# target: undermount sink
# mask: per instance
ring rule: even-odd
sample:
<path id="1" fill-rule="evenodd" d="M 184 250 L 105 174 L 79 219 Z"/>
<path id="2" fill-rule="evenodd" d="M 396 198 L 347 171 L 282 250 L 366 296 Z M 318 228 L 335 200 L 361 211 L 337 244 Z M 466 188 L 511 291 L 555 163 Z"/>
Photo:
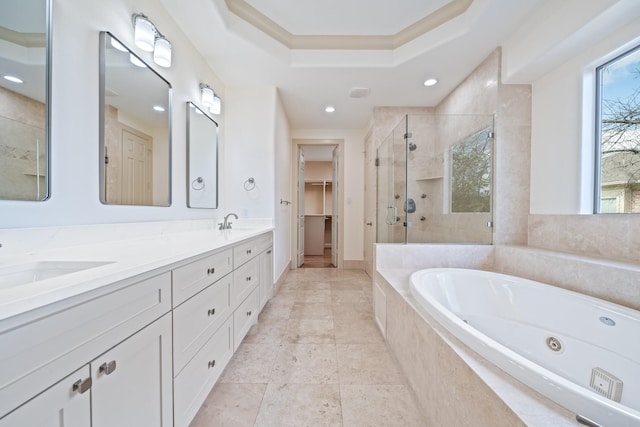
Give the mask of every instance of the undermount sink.
<path id="1" fill-rule="evenodd" d="M 0 288 L 7 288 L 26 284 L 44 280 L 81 271 L 113 263 L 109 261 L 38 261 L 30 263 L 0 267 Z"/>

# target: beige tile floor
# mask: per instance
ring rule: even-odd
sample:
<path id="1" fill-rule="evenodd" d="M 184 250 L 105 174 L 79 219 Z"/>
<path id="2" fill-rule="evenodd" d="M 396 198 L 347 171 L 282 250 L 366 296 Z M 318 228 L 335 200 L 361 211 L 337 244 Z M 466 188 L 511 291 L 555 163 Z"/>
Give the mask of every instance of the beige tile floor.
<path id="1" fill-rule="evenodd" d="M 322 268 L 305 268 L 291 271 L 275 297 L 270 300 L 260 315 L 258 324 L 251 329 L 193 421 L 190 427 L 297 426 L 424 426 L 413 398 L 403 377 L 396 367 L 374 322 L 371 297 L 371 280 L 363 271 Z"/>

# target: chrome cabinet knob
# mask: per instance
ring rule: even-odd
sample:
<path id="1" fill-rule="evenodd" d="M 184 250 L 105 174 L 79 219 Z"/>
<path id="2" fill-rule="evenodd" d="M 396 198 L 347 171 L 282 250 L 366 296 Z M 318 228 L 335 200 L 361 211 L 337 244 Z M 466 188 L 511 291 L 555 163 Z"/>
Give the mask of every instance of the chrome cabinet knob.
<path id="1" fill-rule="evenodd" d="M 100 372 L 109 375 L 115 371 L 117 366 L 115 360 L 108 362 L 102 364 L 99 369 Z"/>
<path id="2" fill-rule="evenodd" d="M 72 387 L 72 390 L 80 393 L 83 394 L 91 388 L 92 384 L 92 378 L 90 377 L 83 380 L 82 379 L 75 382 Z"/>

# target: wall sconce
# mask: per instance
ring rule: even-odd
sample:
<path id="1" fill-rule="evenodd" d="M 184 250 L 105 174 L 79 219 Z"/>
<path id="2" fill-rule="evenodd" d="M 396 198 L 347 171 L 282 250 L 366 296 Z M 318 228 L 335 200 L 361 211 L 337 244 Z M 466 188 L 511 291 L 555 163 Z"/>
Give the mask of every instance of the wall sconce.
<path id="1" fill-rule="evenodd" d="M 207 107 L 212 114 L 219 115 L 221 112 L 221 99 L 218 97 L 210 86 L 201 83 L 199 87 L 201 92 L 201 102 L 203 106 Z"/>
<path id="2" fill-rule="evenodd" d="M 149 52 L 153 52 L 153 59 L 156 64 L 163 67 L 171 67 L 172 46 L 168 39 L 161 34 L 151 20 L 145 14 L 137 13 L 132 15 L 132 22 L 134 29 L 134 39 L 136 46 L 145 51 Z"/>

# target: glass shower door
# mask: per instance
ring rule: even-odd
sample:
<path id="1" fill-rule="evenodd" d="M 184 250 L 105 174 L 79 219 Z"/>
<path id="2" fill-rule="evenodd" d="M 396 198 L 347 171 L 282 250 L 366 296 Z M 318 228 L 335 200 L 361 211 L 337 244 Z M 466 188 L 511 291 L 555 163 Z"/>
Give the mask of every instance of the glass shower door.
<path id="1" fill-rule="evenodd" d="M 406 116 L 394 129 L 377 150 L 377 243 L 404 243 L 406 238 L 405 215 L 403 208 L 406 196 L 406 151 L 405 147 L 406 121 Z"/>

